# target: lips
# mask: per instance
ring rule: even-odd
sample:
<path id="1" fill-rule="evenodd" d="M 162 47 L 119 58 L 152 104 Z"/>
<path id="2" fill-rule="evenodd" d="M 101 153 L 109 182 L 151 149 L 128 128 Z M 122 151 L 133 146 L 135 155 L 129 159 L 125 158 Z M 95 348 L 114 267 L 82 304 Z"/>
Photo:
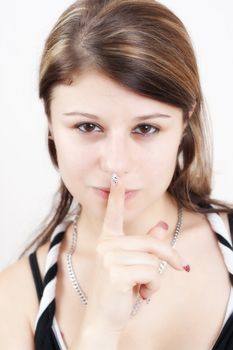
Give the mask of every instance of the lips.
<path id="1" fill-rule="evenodd" d="M 99 195 L 103 198 L 107 199 L 109 195 L 110 191 L 110 190 L 106 188 L 102 189 L 104 188 L 95 188 L 96 193 Z M 129 199 L 133 197 L 137 194 L 138 190 L 126 190 L 125 193 L 125 199 Z"/>
<path id="2" fill-rule="evenodd" d="M 105 192 L 110 192 L 110 188 L 99 187 L 96 189 L 98 189 Z M 135 189 L 127 189 L 126 188 L 125 193 L 136 191 Z"/>

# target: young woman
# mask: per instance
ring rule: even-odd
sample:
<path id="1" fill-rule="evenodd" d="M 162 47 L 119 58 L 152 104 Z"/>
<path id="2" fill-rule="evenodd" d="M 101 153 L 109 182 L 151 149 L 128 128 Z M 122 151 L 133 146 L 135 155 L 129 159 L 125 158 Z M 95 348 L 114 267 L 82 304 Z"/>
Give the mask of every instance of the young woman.
<path id="1" fill-rule="evenodd" d="M 168 8 L 153 0 L 79 0 L 68 8 L 57 21 L 46 42 L 41 62 L 39 90 L 48 120 L 48 147 L 52 162 L 61 175 L 61 184 L 53 211 L 45 228 L 17 262 L 3 271 L 0 278 L 0 333 L 0 348 L 6 350 L 57 349 L 90 350 L 95 349 L 144 350 L 228 350 L 233 348 L 233 252 L 232 247 L 233 207 L 211 198 L 211 185 L 212 167 L 207 123 L 197 66 L 189 36 L 181 21 Z"/>

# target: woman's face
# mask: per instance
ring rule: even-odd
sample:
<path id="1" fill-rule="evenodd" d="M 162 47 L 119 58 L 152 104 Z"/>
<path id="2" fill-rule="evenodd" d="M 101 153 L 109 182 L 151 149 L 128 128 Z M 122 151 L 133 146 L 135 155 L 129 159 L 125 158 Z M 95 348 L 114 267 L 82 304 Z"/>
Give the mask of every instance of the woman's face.
<path id="1" fill-rule="evenodd" d="M 170 183 L 175 169 L 178 148 L 182 138 L 183 128 L 182 110 L 177 108 L 137 94 L 120 85 L 109 78 L 99 73 L 91 71 L 80 76 L 70 86 L 60 85 L 54 88 L 51 106 L 51 118 L 50 129 L 53 136 L 57 152 L 57 157 L 60 173 L 66 187 L 73 196 L 82 206 L 84 211 L 90 215 L 100 216 L 106 207 L 107 198 L 102 196 L 98 188 L 109 188 L 112 173 L 117 173 L 123 180 L 126 190 L 137 190 L 134 196 L 125 200 L 126 220 L 135 217 L 141 212 L 163 199 Z"/>

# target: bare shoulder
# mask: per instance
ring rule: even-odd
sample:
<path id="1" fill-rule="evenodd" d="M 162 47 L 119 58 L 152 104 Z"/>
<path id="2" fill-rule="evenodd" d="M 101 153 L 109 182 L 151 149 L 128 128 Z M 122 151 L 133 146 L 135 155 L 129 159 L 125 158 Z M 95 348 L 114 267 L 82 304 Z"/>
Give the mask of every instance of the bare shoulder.
<path id="1" fill-rule="evenodd" d="M 0 285 L 1 295 L 5 294 L 6 300 L 10 300 L 9 306 L 15 303 L 19 302 L 18 308 L 22 308 L 23 313 L 26 314 L 28 310 L 38 307 L 38 303 L 34 281 L 32 275 L 31 269 L 28 256 L 25 256 L 16 262 L 10 265 L 0 273 Z M 40 271 L 43 277 L 43 274 L 47 252 L 48 244 L 47 244 L 40 247 L 37 251 L 37 255 L 39 266 Z M 31 301 L 31 303 L 28 302 Z"/>
<path id="2" fill-rule="evenodd" d="M 182 229 L 182 242 L 187 243 L 186 248 L 187 250 L 189 246 L 195 247 L 199 251 L 205 250 L 206 254 L 210 255 L 211 252 L 216 254 L 219 250 L 219 246 L 217 237 L 213 230 L 212 225 L 206 213 L 201 213 L 188 210 L 184 209 L 184 213 Z M 224 225 L 230 236 L 230 230 L 228 221 L 228 217 L 226 213 L 220 213 L 220 217 L 222 218 Z"/>
<path id="3" fill-rule="evenodd" d="M 29 349 L 33 349 L 33 330 L 35 321 L 39 306 L 34 282 L 31 270 L 28 256 L 24 256 L 19 260 L 6 268 L 0 273 L 0 308 L 1 312 L 0 321 L 0 348 L 8 349 L 12 350 L 22 348 L 26 350 Z M 45 264 L 47 245 L 40 247 L 37 252 L 39 265 L 42 272 Z M 11 337 L 13 333 L 15 337 Z"/>
<path id="4" fill-rule="evenodd" d="M 206 260 L 207 256 L 212 259 L 212 263 L 216 262 L 220 264 L 225 270 L 225 264 L 220 250 L 218 238 L 214 232 L 212 225 L 209 219 L 207 214 L 203 213 L 193 212 L 188 210 L 184 210 L 184 214 L 182 230 L 182 239 L 180 243 L 180 247 L 184 242 L 184 252 L 190 255 L 198 253 L 202 254 L 203 260 L 203 264 Z M 228 234 L 230 237 L 230 229 L 228 219 L 228 215 L 225 213 L 219 213 Z M 201 261 L 200 257 L 199 255 L 198 260 Z"/>
<path id="5" fill-rule="evenodd" d="M 206 228 L 210 225 L 208 225 L 207 215 L 202 213 L 195 212 L 187 210 L 185 210 L 185 222 L 184 222 L 186 229 L 191 229 L 195 228 L 196 229 L 198 228 L 203 229 L 203 226 L 207 227 Z M 219 214 L 228 232 L 230 232 L 229 222 L 227 213 L 221 213 Z"/>

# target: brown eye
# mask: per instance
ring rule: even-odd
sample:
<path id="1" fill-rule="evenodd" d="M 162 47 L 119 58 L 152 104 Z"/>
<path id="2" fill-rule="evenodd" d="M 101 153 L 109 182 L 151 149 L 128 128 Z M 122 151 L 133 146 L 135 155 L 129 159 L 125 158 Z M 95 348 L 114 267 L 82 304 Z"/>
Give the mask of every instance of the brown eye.
<path id="1" fill-rule="evenodd" d="M 92 123 L 81 123 L 83 124 L 79 124 L 74 127 L 77 128 L 82 132 L 85 133 L 90 133 L 96 128 L 94 127 L 98 127 L 98 126 Z"/>
<path id="2" fill-rule="evenodd" d="M 136 129 L 138 129 L 141 131 L 139 132 L 132 132 L 138 134 L 139 134 L 143 136 L 149 136 L 158 132 L 159 132 L 159 129 L 156 127 L 149 124 L 140 124 L 142 125 L 138 125 Z M 91 123 L 81 123 L 77 125 L 75 125 L 75 128 L 79 129 L 82 133 L 87 133 L 100 132 L 100 127 L 98 125 Z M 98 128 L 99 130 L 95 130 L 95 128 Z"/>
<path id="3" fill-rule="evenodd" d="M 153 126 L 149 124 L 140 124 L 142 125 L 137 125 L 139 126 L 135 129 L 140 129 L 142 132 L 138 134 L 146 135 L 149 135 L 154 134 L 160 131 L 159 130 L 158 128 Z"/>

